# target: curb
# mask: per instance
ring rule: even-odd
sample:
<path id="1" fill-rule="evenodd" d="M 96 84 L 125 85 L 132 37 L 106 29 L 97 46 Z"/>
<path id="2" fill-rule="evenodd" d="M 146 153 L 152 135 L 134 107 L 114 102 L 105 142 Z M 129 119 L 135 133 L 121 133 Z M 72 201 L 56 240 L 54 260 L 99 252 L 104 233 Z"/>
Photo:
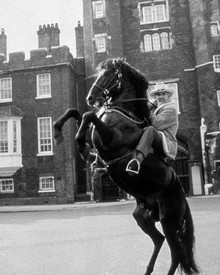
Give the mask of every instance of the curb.
<path id="1" fill-rule="evenodd" d="M 83 202 L 71 204 L 59 204 L 51 205 L 53 204 L 47 205 L 29 205 L 9 206 L 0 206 L 0 213 L 4 213 L 23 212 L 30 212 L 51 211 L 58 211 L 73 210 L 87 208 L 97 208 L 104 207 L 119 206 L 136 203 L 136 200 L 132 200 L 109 202 L 102 202 L 98 203 L 94 202 Z"/>
<path id="2" fill-rule="evenodd" d="M 27 205 L 7 206 L 0 206 L 0 213 L 4 213 L 25 212 L 30 212 L 51 211 L 57 211 L 74 210 L 79 209 L 107 207 L 117 206 L 121 206 L 129 204 L 135 204 L 136 200 L 134 199 L 130 199 L 132 200 L 125 200 L 110 202 L 97 202 L 99 203 L 93 202 L 79 202 L 72 204 L 64 204 L 36 205 Z M 197 196 L 187 197 L 187 201 L 188 200 L 209 199 L 220 198 L 220 194 L 216 195 Z"/>

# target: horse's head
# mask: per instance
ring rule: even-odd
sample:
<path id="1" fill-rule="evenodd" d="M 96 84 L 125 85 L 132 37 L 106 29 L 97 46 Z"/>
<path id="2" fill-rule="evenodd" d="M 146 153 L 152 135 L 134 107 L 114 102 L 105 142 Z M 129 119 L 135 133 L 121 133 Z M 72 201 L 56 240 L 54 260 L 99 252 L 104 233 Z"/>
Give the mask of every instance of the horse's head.
<path id="1" fill-rule="evenodd" d="M 121 73 L 122 68 L 122 64 L 116 59 L 108 59 L 100 64 L 97 69 L 98 69 L 97 77 L 95 82 L 93 84 L 87 96 L 86 101 L 87 99 L 87 104 L 91 106 L 96 105 L 102 106 L 106 100 L 113 96 L 120 93 L 121 91 L 122 71 Z"/>
<path id="2" fill-rule="evenodd" d="M 119 104 L 121 108 L 122 107 L 133 113 L 137 116 L 141 118 L 149 116 L 149 111 L 146 103 L 147 97 L 146 91 L 148 87 L 148 82 L 143 74 L 138 70 L 121 58 L 115 59 L 108 59 L 100 64 L 98 67 L 98 71 L 96 80 L 92 86 L 86 98 L 87 104 L 91 106 L 102 107 L 104 104 L 108 106 L 115 106 Z"/>

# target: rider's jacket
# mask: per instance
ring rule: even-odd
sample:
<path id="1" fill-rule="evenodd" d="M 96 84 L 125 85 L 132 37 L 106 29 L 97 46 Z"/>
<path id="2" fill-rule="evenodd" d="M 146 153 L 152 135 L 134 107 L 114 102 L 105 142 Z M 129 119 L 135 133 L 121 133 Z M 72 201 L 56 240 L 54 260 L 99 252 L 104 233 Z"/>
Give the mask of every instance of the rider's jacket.
<path id="1" fill-rule="evenodd" d="M 176 136 L 178 128 L 178 115 L 175 103 L 172 101 L 161 105 L 157 107 L 150 117 L 152 126 L 154 126 L 157 130 L 162 132 L 165 136 L 167 144 L 168 150 L 167 155 L 173 159 L 175 159 L 177 152 L 177 141 Z"/>

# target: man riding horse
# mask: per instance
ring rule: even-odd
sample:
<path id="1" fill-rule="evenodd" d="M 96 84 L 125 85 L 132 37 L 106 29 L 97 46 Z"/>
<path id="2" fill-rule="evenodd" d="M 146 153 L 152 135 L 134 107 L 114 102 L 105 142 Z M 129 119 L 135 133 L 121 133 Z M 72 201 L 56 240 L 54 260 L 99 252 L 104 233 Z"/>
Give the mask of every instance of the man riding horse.
<path id="1" fill-rule="evenodd" d="M 151 126 L 146 127 L 144 132 L 135 150 L 133 158 L 129 162 L 125 170 L 130 174 L 138 174 L 140 169 L 140 164 L 147 156 L 152 150 L 151 149 L 152 147 L 160 154 L 165 157 L 170 157 L 171 159 L 175 159 L 177 151 L 177 144 L 176 135 L 178 127 L 178 115 L 175 103 L 172 99 L 174 92 L 173 90 L 167 88 L 163 82 L 158 82 L 155 86 L 155 90 L 150 92 L 151 97 L 155 97 L 156 109 L 150 114 Z"/>

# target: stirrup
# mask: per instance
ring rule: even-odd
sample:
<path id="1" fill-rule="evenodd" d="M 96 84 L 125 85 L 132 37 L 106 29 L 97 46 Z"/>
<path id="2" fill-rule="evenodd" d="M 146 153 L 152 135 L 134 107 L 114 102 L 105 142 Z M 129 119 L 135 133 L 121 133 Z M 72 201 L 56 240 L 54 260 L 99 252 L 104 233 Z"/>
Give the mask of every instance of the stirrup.
<path id="1" fill-rule="evenodd" d="M 128 173 L 133 175 L 134 174 L 139 174 L 140 168 L 140 163 L 137 159 L 133 158 L 135 159 L 131 159 L 128 163 L 126 167 L 126 172 L 128 172 Z M 136 161 L 137 167 L 137 171 L 132 169 L 131 170 L 130 164 L 134 161 Z"/>

